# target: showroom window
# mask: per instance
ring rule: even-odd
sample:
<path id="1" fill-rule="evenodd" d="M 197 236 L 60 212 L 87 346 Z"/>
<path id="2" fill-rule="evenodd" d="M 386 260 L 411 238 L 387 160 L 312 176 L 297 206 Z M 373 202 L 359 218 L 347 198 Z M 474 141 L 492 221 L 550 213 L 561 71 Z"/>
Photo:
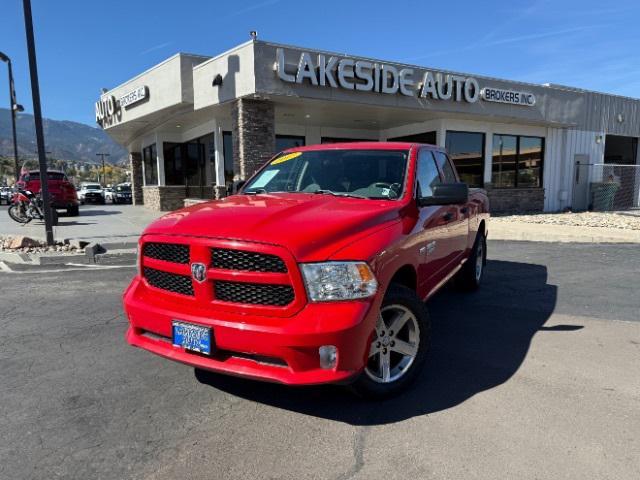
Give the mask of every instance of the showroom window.
<path id="1" fill-rule="evenodd" d="M 484 184 L 483 180 L 484 176 L 484 153 L 485 137 L 484 133 L 453 131 L 446 131 L 446 148 L 449 155 L 455 166 L 461 181 L 466 183 L 471 187 L 482 187 Z"/>
<path id="2" fill-rule="evenodd" d="M 306 137 L 302 136 L 276 135 L 276 152 L 280 152 L 287 149 L 292 148 L 303 146 L 305 145 L 305 138 Z"/>
<path id="3" fill-rule="evenodd" d="M 496 188 L 539 188 L 542 184 L 542 178 L 544 151 L 544 139 L 540 137 L 505 135 L 495 134 L 493 138 L 492 165 L 492 186 Z"/>
<path id="4" fill-rule="evenodd" d="M 376 142 L 379 140 L 350 138 L 327 137 L 321 137 L 321 144 L 343 143 L 364 142 Z"/>
<path id="5" fill-rule="evenodd" d="M 156 146 L 155 143 L 143 149 L 143 158 L 145 182 L 144 181 L 145 186 L 158 185 L 157 158 Z"/>

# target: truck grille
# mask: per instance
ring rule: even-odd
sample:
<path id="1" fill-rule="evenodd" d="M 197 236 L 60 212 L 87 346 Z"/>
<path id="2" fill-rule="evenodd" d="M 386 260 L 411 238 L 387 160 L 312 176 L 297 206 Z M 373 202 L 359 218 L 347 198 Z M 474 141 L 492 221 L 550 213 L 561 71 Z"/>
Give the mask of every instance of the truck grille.
<path id="1" fill-rule="evenodd" d="M 176 236 L 150 234 L 145 236 L 141 248 L 141 259 L 142 275 L 149 286 L 167 292 L 183 295 L 199 303 L 201 307 L 232 311 L 261 313 L 278 317 L 287 317 L 304 305 L 305 297 L 304 289 L 294 258 L 285 248 L 273 245 L 257 244 L 235 240 L 231 241 L 193 236 L 186 242 L 176 244 Z M 196 262 L 207 265 L 209 270 L 202 282 L 194 280 L 193 266 Z M 153 295 L 161 293 L 156 290 Z"/>
<path id="2" fill-rule="evenodd" d="M 239 250 L 216 248 L 212 248 L 212 257 L 211 266 L 215 268 L 231 270 L 283 273 L 287 273 L 287 267 L 281 258 L 275 255 Z"/>
<path id="3" fill-rule="evenodd" d="M 291 303 L 294 299 L 295 295 L 292 287 L 288 285 L 260 284 L 240 282 L 215 281 L 215 295 L 216 299 L 227 302 L 275 306 L 285 306 Z"/>
<path id="4" fill-rule="evenodd" d="M 194 294 L 191 277 L 162 271 L 147 267 L 144 267 L 143 272 L 149 284 L 157 288 L 184 295 L 193 296 Z"/>
<path id="5" fill-rule="evenodd" d="M 183 264 L 188 264 L 190 260 L 190 250 L 189 245 L 165 243 L 159 243 L 151 242 L 144 244 L 143 255 L 152 258 L 165 261 Z"/>

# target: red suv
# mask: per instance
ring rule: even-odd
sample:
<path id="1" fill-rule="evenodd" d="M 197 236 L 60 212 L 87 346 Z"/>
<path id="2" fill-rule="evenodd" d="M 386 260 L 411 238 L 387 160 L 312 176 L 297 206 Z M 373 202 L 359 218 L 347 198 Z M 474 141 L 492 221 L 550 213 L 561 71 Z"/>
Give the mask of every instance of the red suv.
<path id="1" fill-rule="evenodd" d="M 79 216 L 79 202 L 74 185 L 69 181 L 64 172 L 53 170 L 47 170 L 49 192 L 53 208 L 58 209 L 66 209 L 68 216 Z M 25 173 L 22 173 L 17 183 L 18 187 L 32 192 L 36 194 L 40 192 L 41 187 L 39 170 L 32 170 Z"/>

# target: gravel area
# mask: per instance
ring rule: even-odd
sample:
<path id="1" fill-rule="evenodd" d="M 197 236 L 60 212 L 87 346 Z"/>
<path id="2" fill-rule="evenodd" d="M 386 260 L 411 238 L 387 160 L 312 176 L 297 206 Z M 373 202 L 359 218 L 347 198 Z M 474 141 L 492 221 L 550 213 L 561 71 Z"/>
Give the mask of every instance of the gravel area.
<path id="1" fill-rule="evenodd" d="M 492 217 L 491 221 L 502 223 L 519 222 L 539 224 L 562 225 L 590 227 L 597 227 L 612 228 L 628 230 L 640 230 L 640 216 L 603 212 L 584 212 L 576 213 L 568 212 L 566 213 L 544 214 L 528 214 L 497 216 Z"/>

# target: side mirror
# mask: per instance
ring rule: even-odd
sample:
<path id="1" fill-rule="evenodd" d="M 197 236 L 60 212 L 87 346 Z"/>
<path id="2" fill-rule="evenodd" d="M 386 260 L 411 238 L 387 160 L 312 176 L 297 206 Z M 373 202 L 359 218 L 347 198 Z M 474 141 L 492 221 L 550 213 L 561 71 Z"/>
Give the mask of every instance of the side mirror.
<path id="1" fill-rule="evenodd" d="M 443 205 L 462 204 L 467 202 L 469 193 L 468 185 L 465 183 L 452 183 L 448 184 L 441 184 L 433 187 L 433 195 L 426 197 L 418 197 L 418 206 Z"/>

